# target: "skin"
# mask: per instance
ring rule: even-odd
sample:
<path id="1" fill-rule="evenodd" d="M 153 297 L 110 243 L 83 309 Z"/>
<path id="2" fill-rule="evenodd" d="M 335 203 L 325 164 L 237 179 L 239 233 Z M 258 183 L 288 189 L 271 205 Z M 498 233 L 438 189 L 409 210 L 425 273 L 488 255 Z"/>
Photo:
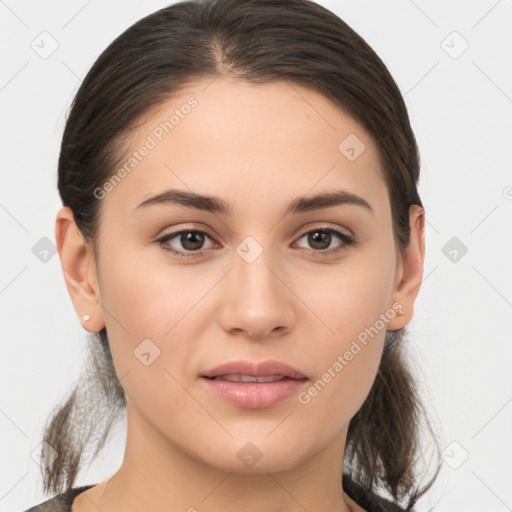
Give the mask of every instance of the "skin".
<path id="1" fill-rule="evenodd" d="M 71 210 L 64 206 L 56 216 L 56 239 L 66 285 L 79 318 L 88 313 L 91 318 L 82 325 L 91 333 L 107 327 L 116 372 L 127 395 L 127 442 L 123 464 L 114 475 L 75 498 L 72 511 L 205 510 L 212 512 L 231 510 L 288 512 L 329 510 L 342 512 L 363 510 L 344 493 L 340 485 L 348 424 L 365 400 L 373 384 L 383 350 L 385 330 L 401 329 L 411 321 L 423 274 L 424 248 L 424 210 L 417 205 L 410 208 L 411 242 L 401 259 L 393 240 L 390 204 L 377 149 L 369 134 L 349 116 L 315 91 L 283 82 L 255 86 L 221 77 L 192 83 L 150 113 L 132 137 L 130 152 L 139 149 L 153 129 L 193 95 L 199 104 L 103 199 L 96 260 L 77 230 Z M 201 373 L 226 361 L 238 359 L 278 359 L 296 368 L 308 377 L 304 390 L 318 380 L 362 331 L 376 322 L 397 301 L 405 314 L 395 315 L 307 405 L 300 404 L 295 394 L 275 406 L 263 409 L 240 408 L 211 393 L 200 378 Z M 178 205 L 155 205 L 135 212 L 138 203 L 169 188 L 218 196 L 233 204 L 233 215 L 214 214 Z M 374 210 L 373 214 L 360 206 L 348 204 L 283 217 L 281 211 L 293 198 L 342 188 L 363 197 Z M 201 256 L 182 258 L 165 251 L 155 238 L 186 228 L 206 231 Z M 327 224 L 357 238 L 357 245 L 347 246 L 334 235 L 326 248 L 342 247 L 340 252 L 328 256 L 306 234 Z M 367 148 L 352 162 L 338 150 L 339 143 L 354 133 Z M 142 340 L 149 338 L 160 350 L 160 355 L 147 367 L 133 353 Z M 250 264 L 235 251 L 248 235 L 254 238 L 264 251 Z M 255 465 L 246 468 L 236 453 L 250 441 L 263 456 Z M 164 244 L 193 254 L 194 244 L 182 244 L 179 235 Z"/>

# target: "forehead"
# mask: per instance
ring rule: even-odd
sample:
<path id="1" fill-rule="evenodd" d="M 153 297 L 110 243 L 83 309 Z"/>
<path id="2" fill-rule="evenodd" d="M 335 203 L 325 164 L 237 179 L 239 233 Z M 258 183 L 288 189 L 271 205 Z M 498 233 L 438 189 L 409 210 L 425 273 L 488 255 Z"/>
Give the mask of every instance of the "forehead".
<path id="1" fill-rule="evenodd" d="M 372 138 L 351 116 L 317 92 L 290 82 L 279 82 L 255 85 L 237 80 L 218 77 L 189 84 L 149 111 L 139 122 L 129 141 L 129 149 L 119 162 L 115 172 L 124 169 L 123 176 L 106 196 L 111 208 L 133 210 L 146 198 L 170 188 L 229 198 L 235 209 L 252 202 L 276 204 L 297 196 L 316 193 L 328 189 L 343 189 L 362 196 L 372 203 L 386 201 L 387 193 L 377 148 Z"/>

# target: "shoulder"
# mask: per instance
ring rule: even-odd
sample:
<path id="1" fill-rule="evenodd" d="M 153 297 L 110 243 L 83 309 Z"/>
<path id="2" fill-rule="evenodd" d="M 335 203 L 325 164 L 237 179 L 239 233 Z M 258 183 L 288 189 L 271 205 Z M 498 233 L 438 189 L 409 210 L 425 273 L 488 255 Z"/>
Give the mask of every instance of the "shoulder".
<path id="1" fill-rule="evenodd" d="M 368 492 L 366 489 L 351 479 L 348 475 L 344 474 L 343 477 L 343 487 L 345 492 L 350 498 L 367 512 L 406 512 L 405 510 L 395 503 L 388 500 L 376 494 Z"/>
<path id="2" fill-rule="evenodd" d="M 86 485 L 88 486 L 73 487 L 68 489 L 64 492 L 53 497 L 24 511 L 25 512 L 71 512 L 71 506 L 75 497 L 82 492 L 92 487 L 94 485 Z"/>

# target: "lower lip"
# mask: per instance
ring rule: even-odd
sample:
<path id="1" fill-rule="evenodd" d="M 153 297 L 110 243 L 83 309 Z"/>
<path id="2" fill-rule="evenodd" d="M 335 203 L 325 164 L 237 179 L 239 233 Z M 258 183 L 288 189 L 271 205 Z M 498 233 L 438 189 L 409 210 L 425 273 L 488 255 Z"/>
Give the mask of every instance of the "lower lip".
<path id="1" fill-rule="evenodd" d="M 224 380 L 217 380 L 204 377 L 202 379 L 212 391 L 228 401 L 241 407 L 254 409 L 271 407 L 277 404 L 299 390 L 303 386 L 307 379 L 300 380 L 296 379 L 286 378 L 279 381 L 262 383 L 254 382 L 235 382 Z"/>

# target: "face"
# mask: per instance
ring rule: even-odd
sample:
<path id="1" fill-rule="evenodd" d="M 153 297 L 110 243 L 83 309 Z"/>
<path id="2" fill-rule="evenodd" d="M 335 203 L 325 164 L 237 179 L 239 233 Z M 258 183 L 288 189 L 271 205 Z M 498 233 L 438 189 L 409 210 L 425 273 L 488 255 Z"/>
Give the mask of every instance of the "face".
<path id="1" fill-rule="evenodd" d="M 390 204 L 376 145 L 365 130 L 321 95 L 306 88 L 282 82 L 257 86 L 221 78 L 192 84 L 151 112 L 133 134 L 128 152 L 118 166 L 118 179 L 97 190 L 102 212 L 96 260 L 101 307 L 97 312 L 107 329 L 116 371 L 128 398 L 128 410 L 141 429 L 161 443 L 212 466 L 229 471 L 278 471 L 296 466 L 327 447 L 337 445 L 371 389 L 382 353 L 387 320 L 396 317 L 395 287 L 401 266 L 393 239 Z M 263 384 L 232 383 L 203 376 L 220 365 L 241 360 L 256 363 L 274 360 L 294 368 L 303 378 Z M 353 201 L 308 201 L 316 195 L 344 193 L 359 197 Z M 151 199 L 170 190 L 189 194 L 186 205 L 176 194 L 164 203 Z M 251 468 L 244 461 L 244 454 L 262 458 Z M 191 194 L 218 198 L 218 202 L 193 198 Z"/>

